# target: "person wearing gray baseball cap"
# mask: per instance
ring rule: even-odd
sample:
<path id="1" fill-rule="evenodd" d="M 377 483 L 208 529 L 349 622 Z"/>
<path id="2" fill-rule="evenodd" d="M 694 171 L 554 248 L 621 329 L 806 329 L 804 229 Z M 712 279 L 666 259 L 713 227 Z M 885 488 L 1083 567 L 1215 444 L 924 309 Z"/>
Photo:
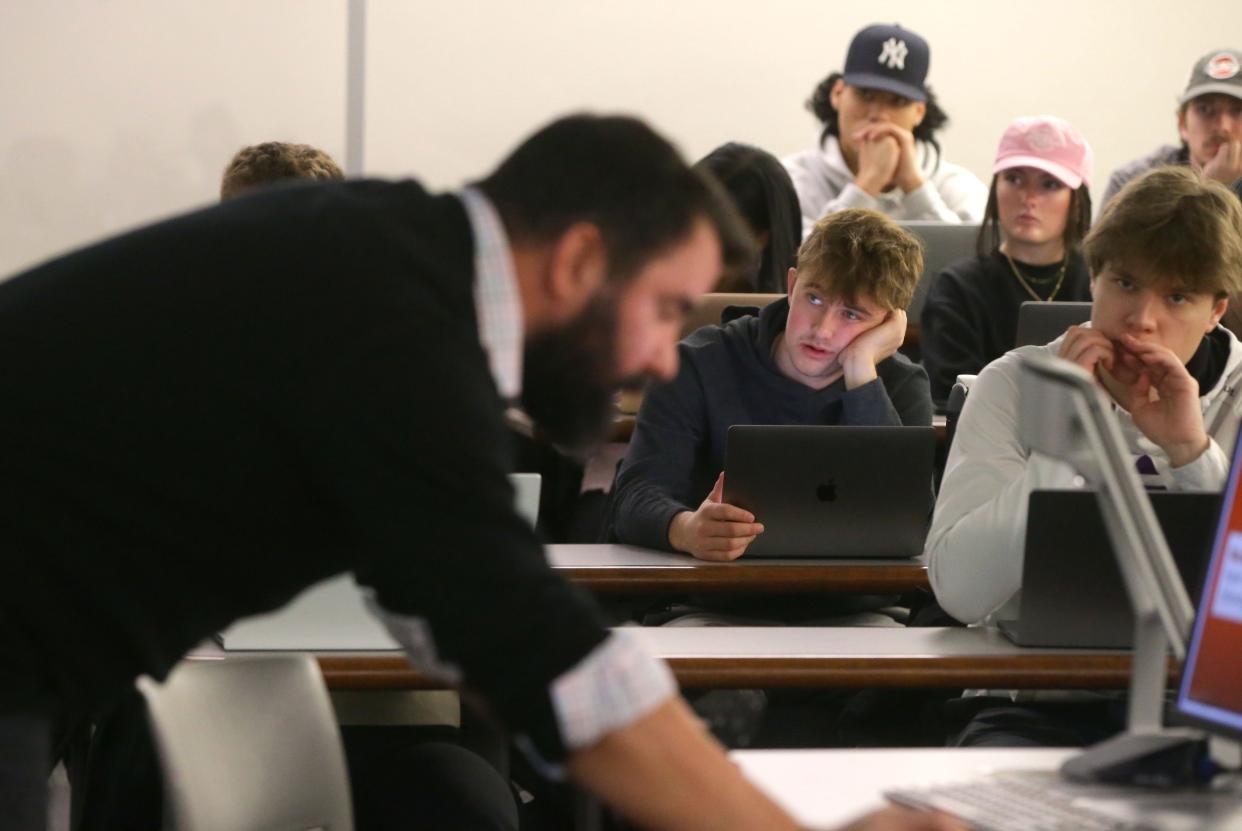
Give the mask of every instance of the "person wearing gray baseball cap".
<path id="1" fill-rule="evenodd" d="M 843 72 L 834 72 L 818 85 L 807 105 L 823 124 L 816 147 L 783 160 L 794 182 L 801 205 L 804 238 L 819 218 L 846 208 L 871 208 L 899 220 L 928 220 L 955 223 L 982 219 L 988 190 L 976 176 L 961 167 L 943 161 L 934 132 L 949 120 L 926 83 L 931 51 L 923 37 L 898 25 L 871 25 L 858 32 L 849 45 Z"/>
<path id="2" fill-rule="evenodd" d="M 1229 185 L 1242 178 L 1242 50 L 1218 49 L 1205 54 L 1195 63 L 1186 87 L 1178 99 L 1177 122 L 1181 145 L 1163 145 L 1148 155 L 1119 168 L 1111 175 L 1101 206 L 1106 206 L 1125 184 L 1150 169 L 1165 165 L 1191 165 L 1208 177 Z"/>

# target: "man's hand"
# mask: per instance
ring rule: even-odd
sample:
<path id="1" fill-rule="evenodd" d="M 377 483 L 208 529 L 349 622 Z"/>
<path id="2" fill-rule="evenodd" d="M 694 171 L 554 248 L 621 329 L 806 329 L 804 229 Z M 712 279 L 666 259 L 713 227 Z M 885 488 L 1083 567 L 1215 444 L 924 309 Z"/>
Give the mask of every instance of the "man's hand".
<path id="1" fill-rule="evenodd" d="M 1228 185 L 1232 185 L 1234 181 L 1242 177 L 1242 141 L 1236 140 L 1230 140 L 1224 142 L 1219 146 L 1215 155 L 1204 165 L 1203 170 L 1204 175 Z"/>
<path id="2" fill-rule="evenodd" d="M 899 807 L 889 807 L 869 814 L 839 829 L 839 831 L 967 831 L 967 826 L 955 819 L 943 814 L 925 812 Z"/>
<path id="3" fill-rule="evenodd" d="M 924 180 L 919 166 L 916 141 L 912 132 L 893 124 L 885 123 L 877 123 L 864 128 L 860 133 L 865 142 L 880 142 L 890 138 L 897 143 L 899 155 L 891 176 L 891 183 L 901 189 L 903 193 L 909 193 L 923 186 Z"/>
<path id="4" fill-rule="evenodd" d="M 896 139 L 891 136 L 877 133 L 873 135 L 870 127 L 854 133 L 853 139 L 859 150 L 855 184 L 874 198 L 892 185 L 901 159 L 901 148 Z"/>
<path id="5" fill-rule="evenodd" d="M 1113 342 L 1097 330 L 1081 326 L 1072 326 L 1067 330 L 1057 356 L 1076 364 L 1098 379 L 1097 367 L 1102 367 L 1107 370 L 1113 370 L 1115 355 Z"/>
<path id="6" fill-rule="evenodd" d="M 699 559 L 713 561 L 731 561 L 741 556 L 749 545 L 764 529 L 763 525 L 756 523 L 753 514 L 741 508 L 722 502 L 724 475 L 721 471 L 712 490 L 695 512 L 684 511 L 674 516 L 668 531 L 669 544 L 676 550 L 688 553 Z"/>
<path id="7" fill-rule="evenodd" d="M 1113 372 L 1106 370 L 1105 385 L 1118 403 L 1130 413 L 1136 427 L 1167 454 L 1173 467 L 1180 467 L 1197 459 L 1211 444 L 1203 423 L 1198 382 L 1189 373 L 1179 358 L 1167 347 L 1142 341 L 1130 335 L 1123 335 L 1116 353 Z"/>
<path id="8" fill-rule="evenodd" d="M 897 309 L 890 312 L 882 323 L 856 337 L 841 353 L 840 360 L 847 390 L 851 390 L 877 379 L 877 364 L 896 353 L 904 341 L 907 328 L 907 316 L 904 310 Z"/>

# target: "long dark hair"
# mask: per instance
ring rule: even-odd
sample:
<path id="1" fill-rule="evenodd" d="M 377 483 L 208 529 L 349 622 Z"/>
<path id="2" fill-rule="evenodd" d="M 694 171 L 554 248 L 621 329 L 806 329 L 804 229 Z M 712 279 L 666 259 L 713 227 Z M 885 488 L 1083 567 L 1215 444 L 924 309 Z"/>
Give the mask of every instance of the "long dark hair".
<path id="1" fill-rule="evenodd" d="M 837 111 L 831 101 L 831 93 L 837 81 L 843 79 L 842 72 L 833 72 L 819 83 L 806 103 L 806 107 L 819 119 L 824 126 L 819 138 L 821 146 L 829 136 L 839 137 L 839 119 Z M 935 137 L 936 131 L 945 126 L 949 120 L 947 113 L 941 108 L 930 86 L 924 86 L 927 96 L 925 117 L 912 131 L 915 139 L 929 144 L 936 152 L 937 164 L 939 163 L 941 148 Z"/>
<path id="2" fill-rule="evenodd" d="M 1066 256 L 1080 251 L 1082 241 L 1091 227 L 1092 205 L 1088 187 L 1085 183 L 1072 192 L 1063 237 Z M 997 200 L 997 184 L 999 173 L 992 177 L 988 199 L 976 242 L 976 251 L 979 258 L 983 258 L 998 250 L 1002 241 Z"/>
<path id="3" fill-rule="evenodd" d="M 710 173 L 721 183 L 754 233 L 767 232 L 769 239 L 763 250 L 757 274 L 750 276 L 750 285 L 730 288 L 761 292 L 782 293 L 786 290 L 788 269 L 795 264 L 801 237 L 801 216 L 799 200 L 790 176 L 781 163 L 771 154 L 757 147 L 731 142 L 716 148 L 694 166 Z"/>

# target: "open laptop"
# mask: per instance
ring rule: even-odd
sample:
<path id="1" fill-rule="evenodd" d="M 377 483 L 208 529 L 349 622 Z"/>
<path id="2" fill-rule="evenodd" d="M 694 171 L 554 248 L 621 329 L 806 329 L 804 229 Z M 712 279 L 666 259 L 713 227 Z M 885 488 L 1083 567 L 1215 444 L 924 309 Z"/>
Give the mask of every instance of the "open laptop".
<path id="1" fill-rule="evenodd" d="M 1025 301 L 1019 308 L 1015 342 L 1015 347 L 1046 344 L 1061 336 L 1070 326 L 1084 323 L 1090 320 L 1092 303 L 1088 302 L 1065 301 L 1047 302 Z"/>
<path id="2" fill-rule="evenodd" d="M 1045 490 L 1030 494 L 1019 618 L 999 623 L 1000 631 L 1020 646 L 1102 648 L 1128 648 L 1133 644 L 1134 620 L 1131 604 L 1093 490 Z M 1219 493 L 1150 492 L 1148 496 L 1186 586 L 1198 586 L 1211 546 L 1221 499 Z"/>
<path id="3" fill-rule="evenodd" d="M 335 576 L 308 588 L 283 607 L 273 612 L 240 620 L 221 634 L 219 640 L 225 650 L 305 650 L 322 651 L 345 650 L 352 651 L 395 650 L 400 648 L 381 623 L 367 609 L 363 589 L 356 584 L 352 573 Z M 515 492 L 515 508 L 533 526 L 537 519 L 541 485 L 541 475 L 532 473 L 509 474 Z"/>
<path id="4" fill-rule="evenodd" d="M 921 555 L 932 507 L 932 478 L 935 438 L 932 427 L 790 426 L 734 426 L 728 431 L 725 466 L 724 500 L 752 512 L 766 528 L 745 551 L 746 558 L 907 558 Z"/>
<path id="5" fill-rule="evenodd" d="M 1242 792 L 1235 781 L 1217 781 L 1208 786 L 1150 788 L 1067 781 L 1051 771 L 1000 772 L 978 779 L 928 787 L 905 788 L 885 793 L 888 799 L 899 804 L 948 813 L 975 829 L 1109 828 L 1180 831 L 1184 829 L 1236 829 L 1242 827 Z M 1229 481 L 1215 520 L 1209 556 L 1171 719 L 1201 728 L 1208 737 L 1235 742 L 1242 740 L 1242 686 L 1239 682 L 1239 659 L 1242 654 L 1242 490 L 1238 487 L 1242 469 L 1242 441 L 1236 443 Z M 1211 765 L 1196 765 L 1194 771 L 1205 778 L 1213 773 Z"/>
<path id="6" fill-rule="evenodd" d="M 961 224 L 926 221 L 906 221 L 901 223 L 902 227 L 919 237 L 924 243 L 924 268 L 907 312 L 910 321 L 918 322 L 931 281 L 941 271 L 953 262 L 972 256 L 976 253 L 976 242 L 980 225 L 967 223 Z"/>

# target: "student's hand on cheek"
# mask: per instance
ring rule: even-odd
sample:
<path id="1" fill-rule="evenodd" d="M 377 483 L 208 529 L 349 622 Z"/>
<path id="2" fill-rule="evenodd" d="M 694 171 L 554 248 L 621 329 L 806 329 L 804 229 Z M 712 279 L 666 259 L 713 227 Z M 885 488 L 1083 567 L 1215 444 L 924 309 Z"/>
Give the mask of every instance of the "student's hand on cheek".
<path id="1" fill-rule="evenodd" d="M 900 145 L 892 136 L 875 132 L 874 127 L 867 127 L 855 133 L 853 139 L 858 148 L 858 169 L 855 179 L 857 185 L 875 198 L 892 184 L 901 158 Z"/>
<path id="2" fill-rule="evenodd" d="M 847 389 L 854 389 L 877 378 L 876 367 L 880 362 L 896 353 L 904 341 L 907 327 L 907 316 L 904 310 L 897 309 L 890 312 L 882 323 L 860 334 L 842 352 L 840 358 Z"/>
<path id="3" fill-rule="evenodd" d="M 684 511 L 674 516 L 668 531 L 669 542 L 674 549 L 688 553 L 697 558 L 710 561 L 729 561 L 739 558 L 749 545 L 764 529 L 750 512 L 722 501 L 724 475 L 721 471 L 711 492 L 695 512 Z"/>
<path id="4" fill-rule="evenodd" d="M 1132 355 L 1139 366 L 1127 409 L 1137 427 L 1145 436 L 1164 450 L 1174 468 L 1180 467 L 1197 459 L 1211 444 L 1203 424 L 1198 382 L 1189 373 L 1179 358 L 1168 348 L 1157 344 L 1145 343 L 1125 334 L 1121 342 L 1125 350 Z"/>

